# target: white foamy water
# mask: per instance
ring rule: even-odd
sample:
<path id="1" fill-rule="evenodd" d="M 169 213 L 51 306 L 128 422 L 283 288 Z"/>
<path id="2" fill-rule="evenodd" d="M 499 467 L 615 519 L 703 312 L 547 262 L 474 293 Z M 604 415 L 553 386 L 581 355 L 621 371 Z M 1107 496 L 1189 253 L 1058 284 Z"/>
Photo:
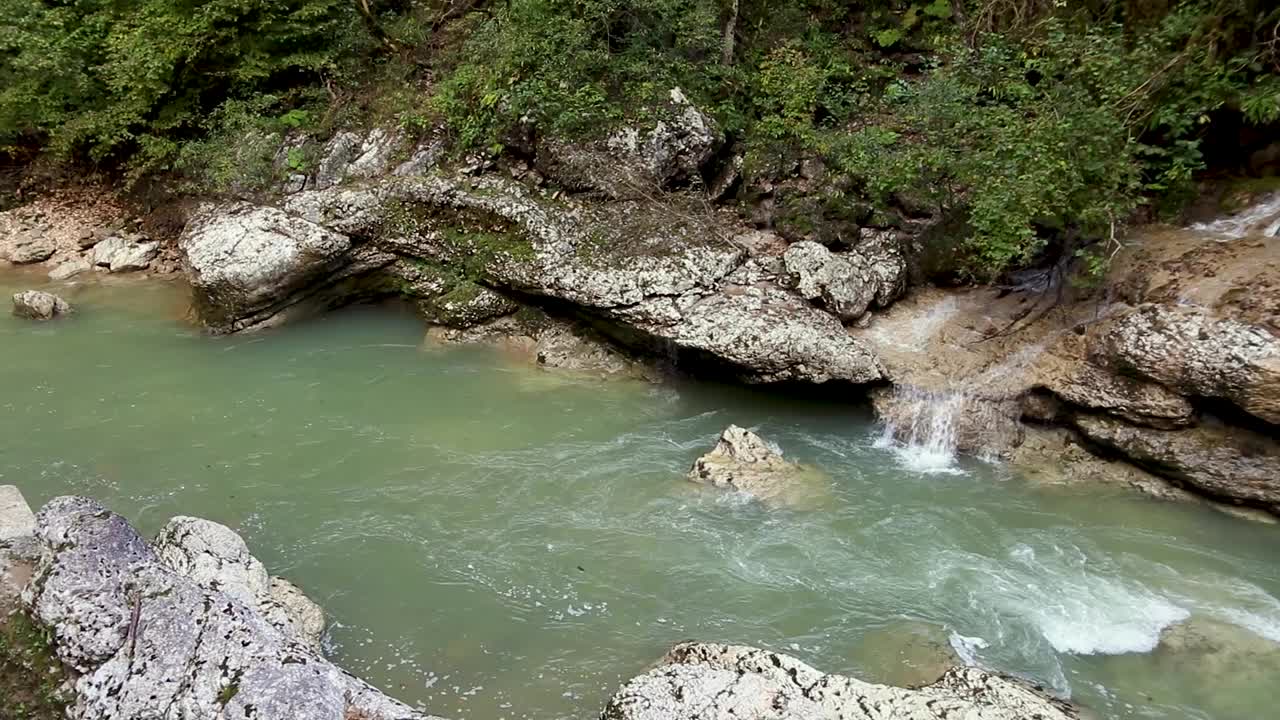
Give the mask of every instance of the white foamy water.
<path id="1" fill-rule="evenodd" d="M 1280 192 L 1266 197 L 1257 203 L 1235 214 L 1207 222 L 1193 224 L 1190 229 L 1233 239 L 1237 239 L 1253 234 L 1259 234 L 1264 237 L 1276 237 L 1280 232 Z"/>
<path id="2" fill-rule="evenodd" d="M 892 402 L 894 420 L 888 421 L 875 446 L 894 450 L 904 468 L 910 471 L 931 474 L 957 474 L 962 472 L 957 463 L 957 416 L 967 405 L 967 398 L 961 393 L 932 392 L 908 387 L 894 388 Z"/>

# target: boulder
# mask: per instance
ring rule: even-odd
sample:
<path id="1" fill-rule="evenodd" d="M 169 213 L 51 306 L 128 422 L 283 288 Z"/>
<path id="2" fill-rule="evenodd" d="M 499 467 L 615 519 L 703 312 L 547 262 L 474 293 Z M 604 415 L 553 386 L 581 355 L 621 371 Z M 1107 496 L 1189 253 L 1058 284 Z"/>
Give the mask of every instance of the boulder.
<path id="1" fill-rule="evenodd" d="M 914 690 L 874 684 L 849 677 L 824 673 L 790 656 L 751 647 L 692 642 L 678 645 L 669 652 L 658 667 L 629 681 L 610 699 L 600 718 L 604 720 L 779 720 L 801 718 L 808 720 L 943 720 L 950 717 L 971 720 L 1074 720 L 1082 716 L 1073 708 L 1020 681 L 975 668 L 952 668 L 935 683 Z"/>
<path id="2" fill-rule="evenodd" d="M 419 303 L 419 308 L 431 323 L 453 328 L 465 328 L 472 327 L 514 312 L 519 309 L 519 305 L 505 296 L 491 289 L 469 281 L 451 280 L 448 291 Z"/>
<path id="3" fill-rule="evenodd" d="M 204 519 L 181 516 L 172 519 L 162 528 L 152 544 L 158 559 L 173 570 L 191 579 L 203 588 L 220 591 L 258 609 L 266 620 L 281 630 L 318 649 L 325 626 L 323 611 L 295 586 L 283 579 L 270 577 L 262 563 L 252 555 L 242 538 L 230 528 Z"/>
<path id="4" fill-rule="evenodd" d="M 279 320 L 281 313 L 349 267 L 351 243 L 348 237 L 274 208 L 241 202 L 205 208 L 189 222 L 180 239 L 179 244 L 193 289 L 195 307 L 203 321 L 215 331 L 226 332 L 270 325 Z"/>
<path id="5" fill-rule="evenodd" d="M 73 720 L 107 720 L 180 716 L 197 720 L 224 718 L 347 720 L 417 720 L 427 717 L 392 699 L 323 659 L 313 648 L 269 623 L 255 606 L 223 590 L 206 587 L 171 568 L 123 518 L 86 498 L 64 497 L 53 500 L 38 513 L 37 534 L 44 550 L 33 580 L 23 595 L 35 618 L 51 630 L 58 657 L 80 673 L 69 717 Z M 204 538 L 221 542 L 214 534 Z"/>
<path id="6" fill-rule="evenodd" d="M 678 87 L 670 90 L 668 102 L 651 110 L 657 120 L 651 124 L 628 126 L 597 142 L 570 142 L 547 138 L 542 139 L 537 146 L 536 166 L 540 172 L 560 185 L 572 190 L 594 190 L 614 198 L 634 198 L 667 187 L 700 179 L 701 168 L 709 161 L 722 141 L 722 136 L 713 119 L 694 106 Z"/>
<path id="7" fill-rule="evenodd" d="M 57 281 L 61 281 L 92 270 L 93 266 L 89 260 L 80 256 L 75 256 L 61 263 L 48 273 L 50 280 Z"/>
<path id="8" fill-rule="evenodd" d="M 1280 510 L 1280 446 L 1273 439 L 1246 429 L 1207 423 L 1193 428 L 1174 430 L 1164 430 L 1135 426 L 1118 419 L 1101 415 L 1076 414 L 1073 421 L 1082 434 L 1093 442 L 1116 451 L 1133 462 L 1208 495 Z"/>
<path id="9" fill-rule="evenodd" d="M 19 234 L 8 246 L 7 259 L 14 264 L 29 264 L 41 262 L 49 259 L 56 251 L 56 245 L 53 240 L 38 232 L 28 232 Z"/>
<path id="10" fill-rule="evenodd" d="M 31 290 L 13 294 L 13 315 L 33 320 L 46 321 L 58 316 L 73 313 L 73 307 L 64 300 L 56 295 L 41 291 Z"/>
<path id="11" fill-rule="evenodd" d="M 1090 334 L 1089 355 L 1102 365 L 1162 384 L 1183 396 L 1224 398 L 1249 413 L 1270 423 L 1280 424 L 1280 339 L 1264 328 L 1232 320 L 1216 318 L 1203 309 L 1160 304 L 1145 304 L 1117 317 Z"/>
<path id="12" fill-rule="evenodd" d="M 695 460 L 687 476 L 693 482 L 746 494 L 767 504 L 797 504 L 807 493 L 812 500 L 814 491 L 822 489 L 829 480 L 817 469 L 783 459 L 781 452 L 772 447 L 755 433 L 735 425 L 730 425 L 721 434 L 714 449 Z"/>
<path id="13" fill-rule="evenodd" d="M 119 273 L 146 270 L 159 253 L 159 243 L 146 241 L 137 236 L 128 236 L 114 235 L 95 245 L 92 250 L 92 261 L 95 266 L 108 268 L 112 273 Z"/>
<path id="14" fill-rule="evenodd" d="M 799 293 L 808 300 L 818 301 L 843 321 L 848 322 L 858 319 L 873 305 L 885 307 L 905 292 L 907 268 L 901 253 L 891 243 L 869 244 L 846 253 L 834 253 L 821 244 L 811 241 L 802 241 L 791 245 L 784 255 L 786 269 Z"/>
<path id="15" fill-rule="evenodd" d="M 39 555 L 39 549 L 35 538 L 36 526 L 35 517 L 18 488 L 11 485 L 0 485 L 0 631 L 4 630 L 4 615 L 21 593 L 30 578 L 32 561 Z"/>

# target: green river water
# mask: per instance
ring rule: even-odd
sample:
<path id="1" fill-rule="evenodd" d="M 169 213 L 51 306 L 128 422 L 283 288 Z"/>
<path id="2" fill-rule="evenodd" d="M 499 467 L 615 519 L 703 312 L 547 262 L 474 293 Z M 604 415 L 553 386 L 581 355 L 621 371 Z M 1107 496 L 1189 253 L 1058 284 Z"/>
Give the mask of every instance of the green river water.
<path id="1" fill-rule="evenodd" d="M 690 638 L 748 643 L 790 652 L 825 670 L 889 679 L 900 661 L 897 643 L 921 622 L 932 623 L 974 662 L 1034 680 L 1108 718 L 1201 718 L 1251 720 L 1274 716 L 1280 679 L 1277 651 L 1258 641 L 1233 652 L 1154 649 L 1161 629 L 1180 620 L 1214 620 L 1280 642 L 1280 530 L 1196 506 L 1164 503 L 1113 489 L 1039 487 L 988 463 L 961 461 L 951 473 L 913 473 L 881 436 L 867 409 L 688 381 L 660 385 L 571 379 L 523 367 L 487 350 L 424 348 L 420 321 L 396 308 L 355 308 L 268 334 L 208 338 L 184 322 L 185 296 L 176 284 L 90 281 L 60 289 L 81 311 L 72 319 L 40 325 L 0 316 L 0 483 L 18 484 L 34 506 L 62 493 L 100 498 L 150 534 L 175 513 L 204 516 L 238 529 L 270 569 L 299 583 L 330 615 L 329 649 L 336 661 L 412 704 L 455 718 L 591 718 L 622 680 L 642 671 L 673 643 Z M 686 483 L 682 473 L 730 422 L 755 428 L 793 458 L 816 464 L 831 474 L 830 494 L 813 510 L 774 509 Z M 0 274 L 2 296 L 39 283 L 34 275 Z"/>

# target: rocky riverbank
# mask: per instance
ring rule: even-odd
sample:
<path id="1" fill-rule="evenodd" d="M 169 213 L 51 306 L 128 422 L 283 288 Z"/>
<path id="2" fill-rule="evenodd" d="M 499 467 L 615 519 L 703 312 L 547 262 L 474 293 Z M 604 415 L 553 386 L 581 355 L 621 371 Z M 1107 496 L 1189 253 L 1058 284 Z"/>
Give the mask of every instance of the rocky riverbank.
<path id="1" fill-rule="evenodd" d="M 495 343 L 541 364 L 607 375 L 659 375 L 658 366 L 750 383 L 823 385 L 854 397 L 868 392 L 879 414 L 902 439 L 945 457 L 958 452 L 1006 458 L 1027 466 L 1058 465 L 1051 481 L 1121 481 L 1170 498 L 1191 493 L 1275 512 L 1280 511 L 1280 339 L 1280 275 L 1275 222 L 1280 206 L 1271 198 L 1235 217 L 1186 229 L 1145 228 L 1124 238 L 1101 288 L 1078 289 L 1057 265 L 1006 288 L 935 288 L 923 281 L 929 234 L 943 231 L 939 217 L 819 224 L 831 232 L 800 232 L 769 214 L 745 213 L 718 204 L 739 166 L 717 154 L 723 140 L 714 123 L 675 90 L 651 125 L 630 127 L 594 144 L 530 143 L 517 162 L 476 156 L 451 164 L 438 136 L 413 144 L 395 131 L 341 132 L 325 145 L 312 172 L 293 172 L 275 196 L 204 204 L 191 215 L 177 241 L 154 241 L 98 217 L 108 230 L 52 226 L 49 211 L 34 207 L 8 213 L 3 256 L 26 263 L 32 243 L 55 248 L 43 262 L 117 270 L 114 253 L 98 257 L 104 243 L 121 251 L 119 269 L 169 270 L 177 257 L 192 285 L 195 316 L 215 334 L 261 330 L 352 302 L 399 296 L 415 303 L 439 341 Z M 821 165 L 799 163 L 788 192 L 821 191 Z M 704 191 L 698 177 L 715 176 Z"/>
<path id="2" fill-rule="evenodd" d="M 62 676 L 43 700 L 52 712 L 65 705 L 67 717 L 84 720 L 159 717 L 178 712 L 189 718 L 412 720 L 431 716 L 395 701 L 325 660 L 318 644 L 324 613 L 286 580 L 271 577 L 234 531 L 207 520 L 175 517 L 149 542 L 118 515 L 86 497 L 58 497 L 33 516 L 14 487 L 0 489 L 0 598 L 7 598 L 6 612 L 46 629 Z M 1079 717 L 1076 710 L 1021 682 L 975 668 L 954 668 L 930 685 L 915 690 L 879 685 L 822 673 L 789 656 L 748 647 L 683 642 L 672 650 L 657 668 L 626 683 L 609 702 L 600 717 L 666 720 L 700 717 L 776 718 L 796 716 L 902 719 L 944 718 L 957 711 L 975 719 L 1036 718 L 1059 720 Z M 46 682 L 44 668 L 30 674 L 30 682 Z M 13 607 L 15 592 L 20 592 L 21 606 Z"/>

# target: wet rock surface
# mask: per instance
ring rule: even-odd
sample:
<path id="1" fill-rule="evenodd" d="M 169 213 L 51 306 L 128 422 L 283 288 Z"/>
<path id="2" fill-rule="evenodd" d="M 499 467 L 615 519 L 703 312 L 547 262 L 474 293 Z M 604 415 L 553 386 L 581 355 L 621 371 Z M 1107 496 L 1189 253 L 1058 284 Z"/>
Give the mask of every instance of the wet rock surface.
<path id="1" fill-rule="evenodd" d="M 862 670 L 858 675 L 869 681 L 899 687 L 920 687 L 939 681 L 951 668 L 963 666 L 964 663 L 951 646 L 947 630 L 943 626 L 916 620 L 899 620 L 862 636 L 854 649 L 854 658 Z"/>
<path id="2" fill-rule="evenodd" d="M 684 643 L 673 648 L 656 668 L 628 682 L 611 698 L 601 716 L 603 720 L 675 720 L 698 718 L 705 720 L 760 720 L 790 718 L 809 718 L 857 720 L 922 720 L 952 718 L 1016 720 L 1065 720 L 1081 717 L 1076 710 L 1016 680 L 973 668 L 957 668 L 947 671 L 936 683 L 912 690 L 868 683 L 849 677 L 823 673 L 792 657 L 751 647 L 702 643 Z"/>
<path id="3" fill-rule="evenodd" d="M 73 307 L 59 296 L 43 291 L 30 290 L 14 294 L 12 298 L 13 308 L 13 314 L 23 318 L 40 321 L 46 321 L 62 315 L 72 314 Z"/>
<path id="4" fill-rule="evenodd" d="M 730 425 L 721 433 L 714 448 L 695 460 L 688 474 L 690 481 L 730 491 L 740 492 L 771 505 L 802 506 L 824 490 L 828 479 L 819 469 L 785 460 L 780 452 L 754 433 L 735 425 Z"/>
<path id="5" fill-rule="evenodd" d="M 308 644 L 272 625 L 252 604 L 224 590 L 207 587 L 170 567 L 124 519 L 86 498 L 64 497 L 53 500 L 38 513 L 38 537 L 45 551 L 24 597 L 38 620 L 53 630 L 58 656 L 82 674 L 75 686 L 75 702 L 68 715 L 76 720 L 161 717 L 177 712 L 188 718 L 252 717 L 265 719 L 406 720 L 425 717 L 325 661 Z M 204 541 L 216 537 L 202 532 Z"/>

